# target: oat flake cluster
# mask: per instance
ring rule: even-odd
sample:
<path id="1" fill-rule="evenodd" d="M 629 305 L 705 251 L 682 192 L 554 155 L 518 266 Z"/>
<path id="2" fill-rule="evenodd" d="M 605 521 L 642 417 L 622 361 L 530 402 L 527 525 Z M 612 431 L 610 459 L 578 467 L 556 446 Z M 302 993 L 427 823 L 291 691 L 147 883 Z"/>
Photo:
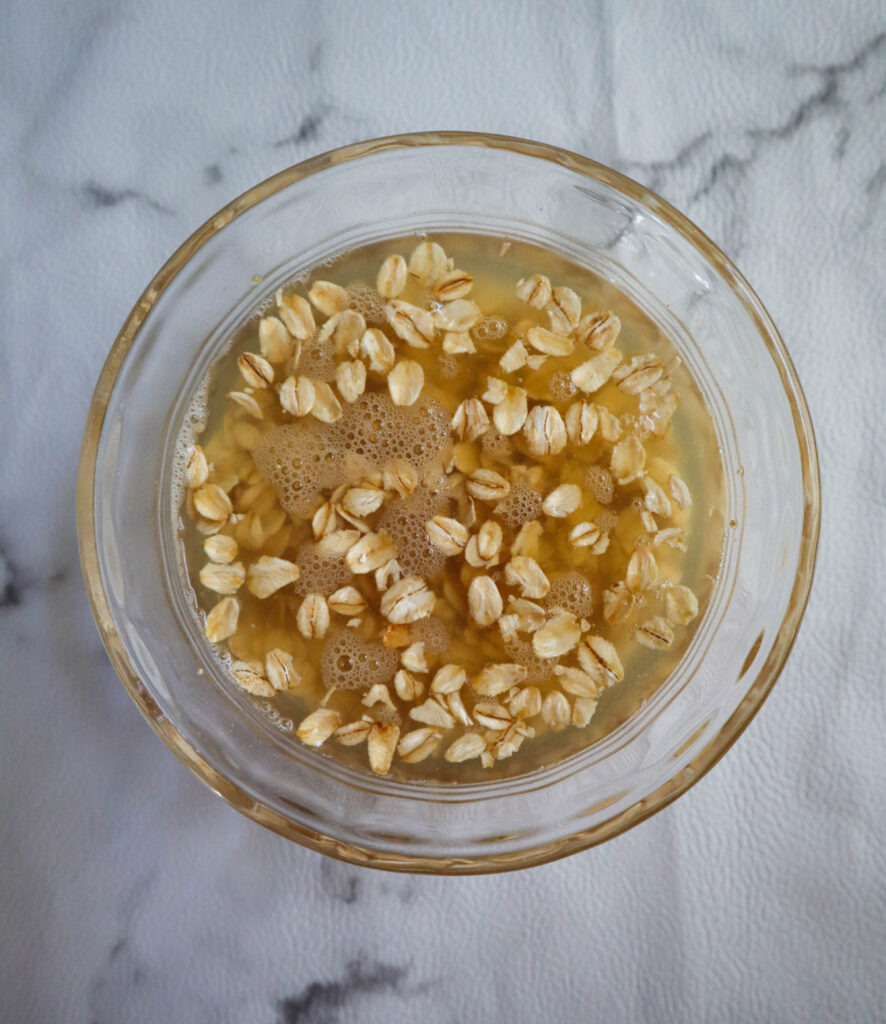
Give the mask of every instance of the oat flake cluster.
<path id="1" fill-rule="evenodd" d="M 617 634 L 653 650 L 666 649 L 699 611 L 693 591 L 659 572 L 660 555 L 686 549 L 681 517 L 692 501 L 687 485 L 647 450 L 665 434 L 678 403 L 661 359 L 650 352 L 626 359 L 618 347 L 621 321 L 608 310 L 584 309 L 577 293 L 537 273 L 515 283 L 524 316 L 512 324 L 472 301 L 473 276 L 455 265 L 438 243 L 423 240 L 409 256 L 389 255 L 378 270 L 375 296 L 316 279 L 304 295 L 276 293 L 276 314 L 260 319 L 254 351 L 242 352 L 223 437 L 187 453 L 187 510 L 205 540 L 198 582 L 218 599 L 205 613 L 205 638 L 227 650 L 236 682 L 257 698 L 302 691 L 309 706 L 295 733 L 306 746 L 365 744 L 371 770 L 386 775 L 395 759 L 407 766 L 433 756 L 490 767 L 542 731 L 585 727 L 591 720 L 602 692 L 625 679 L 624 654 L 610 638 Z M 243 602 L 268 610 L 268 635 L 281 641 L 258 651 L 243 624 Z M 623 550 L 619 575 L 601 576 L 597 562 Z M 621 403 L 617 413 L 597 393 L 614 385 Z M 364 313 L 368 301 L 385 319 L 370 325 Z M 628 515 L 635 520 L 633 531 L 620 533 Z M 622 512 L 608 508 L 622 494 Z"/>

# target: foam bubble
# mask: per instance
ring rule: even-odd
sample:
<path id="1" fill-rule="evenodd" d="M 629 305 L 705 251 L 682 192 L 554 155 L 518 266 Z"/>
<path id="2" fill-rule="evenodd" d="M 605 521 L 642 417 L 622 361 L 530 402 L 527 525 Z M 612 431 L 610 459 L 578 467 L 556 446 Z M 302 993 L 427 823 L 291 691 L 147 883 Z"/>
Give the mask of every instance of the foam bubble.
<path id="1" fill-rule="evenodd" d="M 551 588 L 545 600 L 547 608 L 559 607 L 574 614 L 579 618 L 589 618 L 593 613 L 593 594 L 591 584 L 583 574 L 574 570 L 564 573 L 551 581 Z"/>
<path id="2" fill-rule="evenodd" d="M 509 459 L 512 453 L 512 446 L 509 438 L 502 434 L 492 425 L 481 437 L 481 446 L 484 452 L 491 457 L 498 460 L 505 460 Z"/>
<path id="3" fill-rule="evenodd" d="M 336 358 L 333 342 L 329 338 L 322 341 L 314 341 L 308 344 L 303 350 L 297 367 L 292 367 L 290 372 L 308 376 L 314 379 L 329 382 L 335 380 Z"/>
<path id="4" fill-rule="evenodd" d="M 586 473 L 586 481 L 596 500 L 602 505 L 606 505 L 612 502 L 614 495 L 614 486 L 611 474 L 608 469 L 598 466 L 590 466 Z"/>
<path id="5" fill-rule="evenodd" d="M 567 400 L 576 394 L 578 389 L 572 379 L 569 371 L 561 370 L 556 372 L 551 376 L 549 386 L 550 393 L 553 400 Z"/>
<path id="6" fill-rule="evenodd" d="M 609 510 L 605 510 L 596 518 L 596 523 L 602 532 L 608 532 L 612 531 L 618 523 L 618 515 L 614 512 Z"/>
<path id="7" fill-rule="evenodd" d="M 343 628 L 329 637 L 325 643 L 321 661 L 322 678 L 327 688 L 334 686 L 340 689 L 366 689 L 378 683 L 389 683 L 393 678 L 398 666 L 398 655 L 396 650 L 387 648 L 381 643 L 365 641 L 351 629 Z"/>
<path id="8" fill-rule="evenodd" d="M 461 368 L 458 360 L 455 355 L 448 353 L 443 353 L 439 356 L 438 363 L 442 377 L 447 380 L 452 380 L 459 375 Z"/>
<path id="9" fill-rule="evenodd" d="M 369 326 L 382 326 L 386 321 L 384 310 L 385 301 L 374 288 L 363 285 L 351 285 L 346 288 L 349 295 L 349 308 L 361 314 Z"/>
<path id="10" fill-rule="evenodd" d="M 346 404 L 341 419 L 329 425 L 311 418 L 276 427 L 264 435 L 253 451 L 253 457 L 260 474 L 276 488 L 281 506 L 292 515 L 303 517 L 310 513 L 322 491 L 384 466 L 394 458 L 405 457 L 422 473 L 438 460 L 449 439 L 450 418 L 443 407 L 432 399 L 423 398 L 411 407 L 397 407 L 385 393 L 366 393 L 353 404 Z"/>
<path id="11" fill-rule="evenodd" d="M 375 721 L 381 724 L 393 723 L 397 724 L 401 723 L 402 718 L 398 711 L 393 711 L 389 708 L 381 704 L 377 704 L 368 712 Z"/>
<path id="12" fill-rule="evenodd" d="M 449 628 L 442 620 L 432 615 L 412 625 L 413 634 L 416 640 L 424 642 L 427 653 L 434 655 L 443 654 L 449 647 L 451 640 L 451 636 Z"/>
<path id="13" fill-rule="evenodd" d="M 295 592 L 299 594 L 317 593 L 327 596 L 336 590 L 353 582 L 352 572 L 341 558 L 325 558 L 321 556 L 316 543 L 310 542 L 300 545 L 295 560 L 301 571 L 294 585 Z"/>
<path id="14" fill-rule="evenodd" d="M 537 655 L 531 642 L 527 640 L 518 639 L 505 641 L 505 648 L 508 659 L 512 662 L 524 666 L 527 670 L 525 684 L 529 685 L 546 682 L 553 677 L 553 666 L 559 664 L 560 658 L 548 659 L 542 659 Z"/>
<path id="15" fill-rule="evenodd" d="M 195 390 L 184 416 L 179 434 L 177 438 L 172 460 L 172 477 L 170 490 L 172 515 L 175 519 L 184 500 L 187 489 L 187 466 L 190 450 L 205 429 L 208 418 L 208 403 L 211 375 L 207 374 Z"/>
<path id="16" fill-rule="evenodd" d="M 447 558 L 429 541 L 424 525 L 447 504 L 448 496 L 444 493 L 420 486 L 404 501 L 397 501 L 387 507 L 379 522 L 379 528 L 388 532 L 397 547 L 397 560 L 406 575 L 416 575 L 427 578 L 442 572 Z"/>
<path id="17" fill-rule="evenodd" d="M 504 317 L 497 315 L 492 315 L 486 317 L 473 327 L 471 332 L 475 339 L 483 341 L 495 341 L 504 337 L 508 330 L 508 325 L 507 321 Z"/>
<path id="18" fill-rule="evenodd" d="M 542 496 L 527 484 L 521 482 L 512 486 L 508 496 L 495 507 L 495 514 L 504 524 L 513 529 L 517 529 L 525 523 L 540 517 L 542 510 Z"/>

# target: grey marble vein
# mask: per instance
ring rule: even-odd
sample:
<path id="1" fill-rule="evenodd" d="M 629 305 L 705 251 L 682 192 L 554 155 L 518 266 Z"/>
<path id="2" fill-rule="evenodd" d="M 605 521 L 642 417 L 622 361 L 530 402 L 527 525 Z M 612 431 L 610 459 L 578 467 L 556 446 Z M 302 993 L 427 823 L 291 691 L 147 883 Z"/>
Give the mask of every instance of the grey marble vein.
<path id="1" fill-rule="evenodd" d="M 320 883 L 323 889 L 333 898 L 347 904 L 353 904 L 359 899 L 362 893 L 362 883 L 363 873 L 348 865 L 329 859 L 323 859 L 320 864 Z"/>
<path id="2" fill-rule="evenodd" d="M 149 898 L 157 876 L 157 869 L 151 869 L 133 882 L 125 894 L 119 912 L 117 927 L 118 931 L 108 950 L 104 966 L 92 979 L 88 995 L 89 1024 L 110 1024 L 115 1016 L 116 993 L 122 988 L 140 988 L 146 981 L 148 968 L 132 948 L 131 933 L 134 922 Z"/>
<path id="3" fill-rule="evenodd" d="M 746 210 L 742 202 L 741 193 L 747 173 L 771 146 L 788 142 L 820 117 L 835 120 L 836 137 L 832 152 L 834 159 L 839 161 L 845 155 L 857 116 L 886 93 L 886 33 L 879 32 L 864 43 L 847 59 L 819 65 L 800 63 L 789 66 L 785 72 L 786 77 L 813 81 L 813 88 L 774 122 L 764 126 L 708 127 L 685 143 L 670 157 L 645 161 L 620 159 L 617 163 L 629 173 L 640 177 L 655 190 L 660 191 L 676 187 L 682 196 L 686 177 L 696 182 L 684 195 L 687 208 L 692 209 L 716 190 L 734 207 L 724 227 L 727 248 L 732 256 L 740 254 Z M 873 80 L 869 85 L 863 78 L 868 74 Z M 875 172 L 873 192 L 877 193 Z"/>
<path id="4" fill-rule="evenodd" d="M 172 215 L 175 211 L 140 191 L 135 189 L 129 188 L 114 189 L 101 185 L 94 181 L 89 181 L 82 186 L 82 193 L 87 204 L 98 209 L 115 207 L 119 204 L 130 200 L 145 204 L 149 208 L 157 212 Z"/>
<path id="5" fill-rule="evenodd" d="M 275 148 L 280 148 L 311 141 L 317 137 L 328 111 L 327 107 L 320 107 L 316 111 L 306 114 L 301 120 L 296 130 L 292 133 L 270 143 Z"/>
<path id="6" fill-rule="evenodd" d="M 19 605 L 22 600 L 21 588 L 18 570 L 0 548 L 0 609 Z"/>
<path id="7" fill-rule="evenodd" d="M 831 64 L 816 68 L 799 66 L 791 69 L 792 73 L 812 73 L 821 80 L 818 88 L 803 100 L 777 125 L 747 129 L 744 135 L 752 144 L 746 158 L 728 152 L 716 160 L 709 170 L 708 177 L 691 197 L 692 202 L 708 193 L 720 179 L 731 173 L 739 177 L 756 158 L 762 146 L 775 142 L 789 141 L 815 117 L 834 115 L 841 119 L 851 115 L 851 103 L 843 94 L 843 82 L 847 76 L 863 70 L 868 63 L 880 65 L 883 81 L 859 102 L 864 103 L 883 94 L 886 89 L 886 33 L 881 33 L 864 45 L 852 58 L 844 62 Z M 835 153 L 838 157 L 844 152 L 850 130 L 848 124 L 842 124 L 839 129 L 846 133 Z"/>
<path id="8" fill-rule="evenodd" d="M 872 213 L 874 208 L 881 198 L 886 181 L 886 162 L 882 162 L 877 168 L 864 185 L 864 189 L 870 200 L 870 208 L 869 213 Z"/>
<path id="9" fill-rule="evenodd" d="M 67 566 L 60 567 L 47 574 L 35 574 L 24 568 L 11 558 L 4 549 L 1 536 L 0 539 L 0 611 L 21 607 L 34 594 L 45 595 L 54 590 L 69 578 L 69 571 Z"/>
<path id="10" fill-rule="evenodd" d="M 670 176 L 675 172 L 680 171 L 694 163 L 705 150 L 712 138 L 712 130 L 706 130 L 687 142 L 671 157 L 648 161 L 622 161 L 622 166 L 631 172 L 642 174 L 644 184 L 659 192 L 667 183 Z"/>
<path id="11" fill-rule="evenodd" d="M 408 975 L 408 969 L 384 963 L 357 960 L 347 964 L 341 977 L 331 981 L 313 981 L 298 993 L 283 999 L 278 1003 L 280 1024 L 335 1024 L 337 1020 L 352 1019 L 361 1014 L 361 1004 L 365 997 L 381 992 L 398 991 L 402 982 Z M 340 1012 L 346 1011 L 347 1017 L 340 1016 Z M 364 1005 L 362 1012 L 367 1012 Z"/>

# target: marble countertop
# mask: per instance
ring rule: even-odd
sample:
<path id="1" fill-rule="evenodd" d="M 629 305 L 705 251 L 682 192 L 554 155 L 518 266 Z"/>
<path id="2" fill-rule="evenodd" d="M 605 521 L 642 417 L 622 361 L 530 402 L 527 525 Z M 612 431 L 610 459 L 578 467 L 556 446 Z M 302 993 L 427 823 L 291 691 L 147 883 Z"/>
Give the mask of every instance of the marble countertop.
<path id="1" fill-rule="evenodd" d="M 758 3 L 470 2 L 155 2 L 5 4 L 0 19 L 3 238 L 0 435 L 0 1020 L 11 1022 L 395 1022 L 639 1020 L 795 1021 L 883 1019 L 886 969 L 886 735 L 884 599 L 886 302 L 886 14 L 881 0 Z M 115 678 L 90 615 L 78 566 L 73 503 L 79 440 L 92 387 L 121 321 L 161 262 L 211 213 L 251 184 L 310 155 L 360 138 L 424 128 L 482 130 L 527 136 L 566 146 L 624 170 L 679 206 L 737 261 L 780 326 L 804 384 L 818 432 L 825 496 L 822 541 L 810 609 L 787 669 L 761 713 L 723 762 L 676 804 L 614 842 L 562 862 L 514 875 L 460 879 L 395 876 L 353 868 L 301 849 L 246 821 L 195 780 L 152 734 Z"/>

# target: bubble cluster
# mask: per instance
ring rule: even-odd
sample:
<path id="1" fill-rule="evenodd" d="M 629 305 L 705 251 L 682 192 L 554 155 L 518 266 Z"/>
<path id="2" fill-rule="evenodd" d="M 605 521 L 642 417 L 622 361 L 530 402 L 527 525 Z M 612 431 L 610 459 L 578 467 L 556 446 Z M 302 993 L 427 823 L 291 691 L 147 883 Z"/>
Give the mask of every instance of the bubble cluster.
<path id="1" fill-rule="evenodd" d="M 333 344 L 329 338 L 323 341 L 313 341 L 303 350 L 297 366 L 292 368 L 292 372 L 307 376 L 313 379 L 329 382 L 334 381 L 337 361 Z"/>
<path id="2" fill-rule="evenodd" d="M 471 332 L 476 340 L 485 341 L 495 341 L 504 337 L 508 329 L 508 325 L 507 321 L 504 317 L 496 315 L 492 315 L 486 317 L 473 327 Z"/>
<path id="3" fill-rule="evenodd" d="M 208 417 L 208 397 L 211 378 L 208 374 L 198 386 L 185 414 L 172 459 L 171 502 L 173 519 L 177 516 L 180 508 L 184 501 L 187 488 L 187 469 L 191 448 L 195 444 L 205 428 Z"/>
<path id="4" fill-rule="evenodd" d="M 570 371 L 560 370 L 551 375 L 549 386 L 549 390 L 551 395 L 554 400 L 566 400 L 572 397 L 576 394 L 578 389 L 571 377 Z"/>
<path id="5" fill-rule="evenodd" d="M 375 721 L 381 724 L 392 723 L 398 724 L 403 720 L 400 714 L 381 704 L 377 704 L 367 712 Z"/>
<path id="6" fill-rule="evenodd" d="M 486 454 L 495 459 L 505 460 L 509 458 L 512 454 L 513 449 L 509 438 L 502 434 L 492 425 L 481 437 L 481 447 Z"/>
<path id="7" fill-rule="evenodd" d="M 593 594 L 591 584 L 582 573 L 574 570 L 564 573 L 551 581 L 551 588 L 546 598 L 546 604 L 548 608 L 559 607 L 574 614 L 580 618 L 589 618 L 593 613 Z"/>
<path id="8" fill-rule="evenodd" d="M 531 641 L 519 639 L 505 641 L 505 649 L 508 659 L 512 662 L 523 666 L 528 670 L 524 681 L 524 685 L 532 685 L 546 682 L 553 677 L 553 666 L 559 663 L 559 659 L 542 659 L 536 653 Z"/>
<path id="9" fill-rule="evenodd" d="M 526 483 L 518 483 L 511 488 L 507 497 L 495 507 L 495 515 L 507 526 L 516 530 L 525 523 L 540 517 L 542 510 L 542 496 Z"/>
<path id="10" fill-rule="evenodd" d="M 381 326 L 386 320 L 384 310 L 385 301 L 374 288 L 363 285 L 351 285 L 346 289 L 349 296 L 349 308 L 361 314 L 369 326 Z"/>
<path id="11" fill-rule="evenodd" d="M 397 560 L 406 575 L 416 575 L 426 578 L 439 574 L 445 566 L 445 556 L 431 544 L 424 525 L 441 510 L 447 499 L 445 494 L 419 486 L 407 500 L 391 503 L 380 518 L 378 526 L 389 534 L 397 548 Z"/>
<path id="12" fill-rule="evenodd" d="M 391 681 L 398 667 L 398 656 L 395 650 L 387 648 L 381 643 L 364 641 L 353 629 L 343 628 L 329 637 L 325 644 L 321 661 L 322 678 L 327 688 L 335 686 L 340 689 L 364 689 L 379 683 L 387 683 Z"/>
<path id="13" fill-rule="evenodd" d="M 439 356 L 438 363 L 442 377 L 447 380 L 452 380 L 458 376 L 460 371 L 460 366 L 456 356 L 448 353 L 443 353 Z"/>
<path id="14" fill-rule="evenodd" d="M 605 510 L 596 518 L 596 523 L 602 532 L 610 532 L 618 525 L 618 515 L 614 512 L 610 510 Z"/>
<path id="15" fill-rule="evenodd" d="M 407 458 L 421 473 L 438 459 L 449 438 L 450 417 L 436 400 L 422 398 L 412 407 L 397 407 L 385 393 L 366 393 L 351 405 L 346 404 L 341 419 L 332 424 L 322 423 L 311 418 L 277 427 L 265 434 L 253 450 L 254 463 L 264 478 L 276 488 L 281 506 L 292 515 L 305 516 L 310 513 L 322 491 L 383 466 L 397 457 Z"/>
<path id="16" fill-rule="evenodd" d="M 441 655 L 450 647 L 451 635 L 448 626 L 440 619 L 432 615 L 414 624 L 412 628 L 416 641 L 424 642 L 426 652 L 432 655 Z"/>
<path id="17" fill-rule="evenodd" d="M 295 560 L 300 569 L 300 574 L 294 585 L 295 593 L 302 594 L 316 593 L 327 596 L 340 588 L 353 582 L 352 574 L 342 558 L 323 558 L 316 543 L 303 543 L 299 548 Z"/>
<path id="18" fill-rule="evenodd" d="M 611 504 L 614 496 L 614 484 L 610 471 L 600 466 L 590 466 L 586 473 L 586 483 L 597 501 L 603 505 Z"/>

